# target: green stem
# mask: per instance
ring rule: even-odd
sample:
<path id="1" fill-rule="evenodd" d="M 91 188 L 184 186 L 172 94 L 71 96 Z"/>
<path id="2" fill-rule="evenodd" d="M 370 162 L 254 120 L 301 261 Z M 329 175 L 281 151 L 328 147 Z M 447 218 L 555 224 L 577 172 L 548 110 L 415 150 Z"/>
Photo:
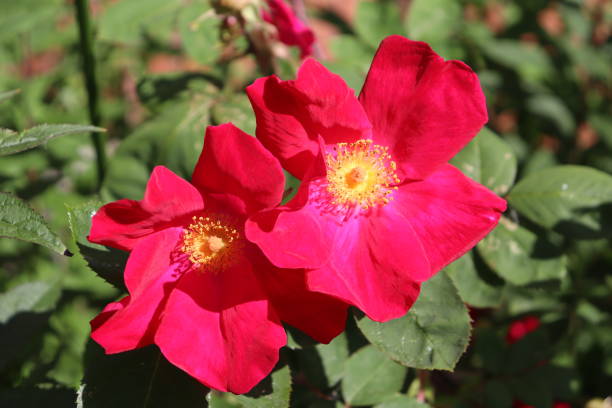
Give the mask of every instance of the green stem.
<path id="1" fill-rule="evenodd" d="M 89 116 L 91 124 L 95 126 L 99 126 L 101 121 L 99 106 L 99 93 L 96 80 L 95 67 L 95 61 L 93 49 L 93 43 L 88 10 L 88 0 L 75 0 L 75 8 L 76 18 L 78 25 L 80 46 L 83 68 L 83 72 L 88 98 L 88 104 Z M 92 133 L 91 136 L 96 154 L 98 189 L 100 188 L 104 178 L 106 170 L 106 155 L 105 144 L 106 138 L 103 133 Z"/>

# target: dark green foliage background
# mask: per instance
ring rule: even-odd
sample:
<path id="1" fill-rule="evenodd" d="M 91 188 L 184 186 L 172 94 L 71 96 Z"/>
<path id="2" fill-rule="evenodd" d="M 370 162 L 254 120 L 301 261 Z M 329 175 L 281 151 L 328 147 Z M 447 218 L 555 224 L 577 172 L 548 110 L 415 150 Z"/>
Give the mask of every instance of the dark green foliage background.
<path id="1" fill-rule="evenodd" d="M 253 135 L 256 124 L 243 88 L 272 69 L 285 80 L 293 78 L 299 63 L 295 49 L 260 70 L 244 33 L 227 31 L 208 0 L 90 0 L 102 126 L 106 131 L 109 160 L 105 181 L 98 192 L 94 149 L 87 133 L 101 129 L 60 124 L 88 124 L 87 91 L 83 82 L 73 2 L 62 0 L 0 0 L 0 237 L 0 249 L 0 407 L 349 407 L 511 407 L 516 400 L 541 408 L 562 400 L 576 407 L 605 408 L 602 399 L 612 393 L 612 96 L 612 3 L 594 0 L 427 0 L 306 2 L 309 18 L 327 33 L 322 39 L 325 64 L 358 92 L 379 41 L 391 33 L 429 42 L 443 58 L 464 60 L 478 73 L 487 98 L 491 122 L 452 162 L 467 175 L 508 199 L 509 207 L 498 227 L 474 249 L 424 285 L 421 297 L 406 317 L 384 324 L 373 323 L 354 310 L 347 323 L 347 330 L 328 345 L 317 344 L 292 328 L 277 369 L 245 397 L 209 391 L 166 361 L 155 346 L 115 356 L 105 356 L 98 345 L 89 340 L 89 320 L 124 291 L 120 272 L 127 254 L 86 242 L 91 214 L 102 203 L 121 198 L 140 199 L 151 168 L 162 164 L 188 179 L 201 149 L 205 126 L 230 121 Z M 539 316 L 542 326 L 511 346 L 504 339 L 509 323 L 527 315 Z M 287 196 L 296 191 L 296 180 L 288 178 Z"/>

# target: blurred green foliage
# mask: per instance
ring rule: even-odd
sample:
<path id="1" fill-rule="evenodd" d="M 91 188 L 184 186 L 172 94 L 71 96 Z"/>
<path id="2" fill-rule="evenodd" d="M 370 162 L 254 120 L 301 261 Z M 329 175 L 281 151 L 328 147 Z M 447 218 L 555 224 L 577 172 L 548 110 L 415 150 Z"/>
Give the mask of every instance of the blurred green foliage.
<path id="1" fill-rule="evenodd" d="M 0 238 L 0 407 L 73 406 L 83 406 L 138 406 L 287 407 L 330 407 L 370 405 L 377 407 L 510 407 L 518 399 L 539 408 L 549 408 L 555 400 L 579 406 L 610 394 L 612 381 L 612 206 L 612 4 L 604 0 L 418 0 L 334 2 L 307 1 L 309 17 L 317 26 L 325 64 L 358 92 L 380 39 L 392 33 L 427 42 L 444 58 L 464 60 L 478 73 L 488 101 L 490 123 L 452 162 L 466 174 L 509 200 L 510 208 L 494 232 L 425 286 L 423 296 L 407 316 L 388 325 L 379 325 L 357 315 L 349 319 L 347 331 L 328 345 L 315 344 L 295 331 L 277 370 L 250 395 L 240 397 L 207 391 L 165 362 L 154 347 L 108 358 L 88 339 L 90 319 L 122 293 L 120 271 L 126 256 L 85 241 L 90 216 L 98 203 L 120 198 L 140 199 L 151 168 L 162 164 L 188 179 L 201 149 L 205 126 L 230 121 L 253 135 L 256 124 L 243 88 L 271 69 L 285 79 L 293 78 L 299 63 L 296 49 L 273 55 L 271 66 L 263 65 L 256 43 L 257 9 L 246 10 L 239 18 L 219 10 L 206 0 L 91 0 L 102 123 L 108 134 L 109 164 L 102 190 L 96 191 L 95 152 L 85 133 L 64 134 L 37 148 L 0 157 L 0 187 L 1 195 L 0 235 L 12 236 L 3 222 L 18 216 L 8 212 L 8 200 L 18 201 L 27 222 L 46 222 L 43 238 L 25 239 L 46 245 L 57 252 L 22 241 Z M 83 84 L 73 3 L 65 0 L 0 0 L 0 128 L 0 150 L 5 137 L 19 137 L 41 124 L 88 123 L 87 94 Z M 539 315 L 543 326 L 512 345 L 503 341 L 509 323 L 525 315 Z M 463 303 L 470 307 L 473 327 L 469 346 L 468 315 Z M 64 242 L 75 257 L 62 256 Z M 289 181 L 288 194 L 296 189 L 296 180 Z M 181 399 L 165 400 L 172 391 Z M 456 371 L 425 371 L 432 368 Z"/>

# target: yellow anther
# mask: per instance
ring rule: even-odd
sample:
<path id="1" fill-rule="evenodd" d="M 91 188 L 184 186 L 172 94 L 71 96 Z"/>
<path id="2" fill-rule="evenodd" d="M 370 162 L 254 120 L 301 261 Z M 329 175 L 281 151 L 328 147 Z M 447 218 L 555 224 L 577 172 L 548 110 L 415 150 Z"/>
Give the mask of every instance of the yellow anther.
<path id="1" fill-rule="evenodd" d="M 327 190 L 333 196 L 332 203 L 337 206 L 346 207 L 358 206 L 364 209 L 387 204 L 389 200 L 389 195 L 397 188 L 393 185 L 401 182 L 396 174 L 396 164 L 388 153 L 388 147 L 377 145 L 367 138 L 353 143 L 339 143 L 334 147 L 334 152 L 326 155 L 327 175 Z"/>
<path id="2" fill-rule="evenodd" d="M 238 231 L 234 228 L 228 226 L 223 222 L 218 219 L 200 216 L 191 218 L 193 222 L 184 230 L 182 251 L 188 255 L 191 262 L 201 267 L 207 266 L 217 269 L 225 265 L 231 257 L 231 253 L 236 249 L 236 241 L 239 237 Z"/>

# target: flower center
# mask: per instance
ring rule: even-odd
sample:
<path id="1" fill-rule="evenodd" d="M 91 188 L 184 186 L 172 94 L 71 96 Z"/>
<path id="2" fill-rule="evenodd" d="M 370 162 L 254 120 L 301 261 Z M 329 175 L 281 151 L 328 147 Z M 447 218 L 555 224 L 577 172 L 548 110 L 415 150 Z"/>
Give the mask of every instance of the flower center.
<path id="1" fill-rule="evenodd" d="M 373 144 L 372 140 L 363 139 L 353 143 L 340 143 L 335 146 L 334 152 L 327 154 L 325 159 L 327 168 L 327 190 L 333 197 L 333 204 L 345 207 L 358 206 L 365 209 L 386 204 L 391 200 L 390 193 L 398 188 L 392 185 L 401 182 L 396 174 L 396 163 L 392 160 L 387 147 Z"/>
<path id="2" fill-rule="evenodd" d="M 203 267 L 208 266 L 217 268 L 226 264 L 236 246 L 240 236 L 236 229 L 218 219 L 207 217 L 197 217 L 193 216 L 191 224 L 186 229 L 184 233 L 182 251 L 188 255 L 191 262 L 197 266 Z"/>

